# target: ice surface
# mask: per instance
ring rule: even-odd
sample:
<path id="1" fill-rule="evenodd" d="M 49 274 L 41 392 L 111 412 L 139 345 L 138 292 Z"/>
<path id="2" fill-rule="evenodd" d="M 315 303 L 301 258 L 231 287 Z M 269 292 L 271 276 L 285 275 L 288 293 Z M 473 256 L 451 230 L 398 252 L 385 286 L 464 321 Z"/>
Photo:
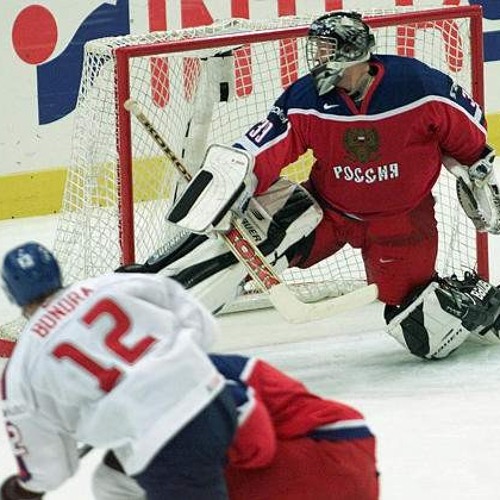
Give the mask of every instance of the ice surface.
<path id="1" fill-rule="evenodd" d="M 409 355 L 391 338 L 383 332 L 382 307 L 376 303 L 355 312 L 304 325 L 288 325 L 272 310 L 227 315 L 220 319 L 221 331 L 215 350 L 258 355 L 302 380 L 311 389 L 319 393 L 354 405 L 364 413 L 377 438 L 382 500 L 500 500 L 500 346 L 482 346 L 470 343 L 446 360 L 431 362 L 422 361 Z M 33 239 L 51 246 L 55 227 L 54 216 L 0 222 L 0 255 L 16 244 Z M 100 458 L 100 453 L 91 453 L 83 460 L 78 474 L 56 491 L 45 496 L 49 500 L 91 500 L 90 485 L 91 471 Z M 0 430 L 0 480 L 15 472 L 16 468 L 4 432 Z M 500 264 L 496 262 L 500 249 L 500 237 L 492 239 L 490 257 L 493 269 L 492 281 L 499 282 Z M 17 315 L 17 310 L 11 307 L 2 295 L 0 302 L 2 322 Z"/>

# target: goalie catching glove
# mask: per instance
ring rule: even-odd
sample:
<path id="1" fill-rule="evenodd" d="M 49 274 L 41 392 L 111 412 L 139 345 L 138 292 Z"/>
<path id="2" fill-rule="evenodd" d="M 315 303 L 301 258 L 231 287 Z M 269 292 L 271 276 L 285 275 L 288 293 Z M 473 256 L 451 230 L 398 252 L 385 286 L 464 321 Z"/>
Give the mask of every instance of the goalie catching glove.
<path id="1" fill-rule="evenodd" d="M 471 220 L 479 232 L 487 232 L 494 234 L 500 234 L 500 191 L 495 177 L 494 168 L 495 151 L 490 146 L 486 146 L 479 160 L 469 167 L 460 164 L 451 158 L 446 158 L 443 163 L 450 172 L 457 177 L 456 183 L 457 195 L 461 205 L 466 214 Z"/>

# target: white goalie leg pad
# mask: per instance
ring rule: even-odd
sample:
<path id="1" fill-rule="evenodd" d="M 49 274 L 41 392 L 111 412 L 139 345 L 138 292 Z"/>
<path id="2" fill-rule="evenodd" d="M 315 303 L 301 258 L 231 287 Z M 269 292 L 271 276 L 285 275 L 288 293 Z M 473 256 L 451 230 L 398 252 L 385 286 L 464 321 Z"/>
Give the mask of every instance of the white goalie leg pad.
<path id="1" fill-rule="evenodd" d="M 123 473 L 112 468 L 101 462 L 95 470 L 92 479 L 92 489 L 93 495 L 96 500 L 146 500 L 146 494 L 136 480 Z"/>
<path id="2" fill-rule="evenodd" d="M 195 273 L 195 269 L 189 268 L 177 277 L 182 279 L 187 273 L 191 273 L 196 282 L 189 288 L 190 292 L 209 310 L 214 314 L 218 313 L 228 304 L 232 303 L 236 298 L 241 289 L 243 281 L 247 274 L 247 270 L 241 263 L 237 262 L 229 267 L 220 270 L 202 280 L 196 279 Z"/>
<path id="3" fill-rule="evenodd" d="M 263 251 L 264 255 L 268 256 L 271 263 L 276 267 L 278 259 L 282 259 L 279 270 L 283 269 L 288 265 L 284 259 L 284 254 L 288 248 L 301 239 L 309 235 L 317 226 L 323 217 L 322 209 L 308 191 L 301 186 L 285 178 L 281 178 L 263 194 L 251 199 L 242 222 L 247 231 L 257 244 L 261 242 L 260 238 L 282 239 L 279 243 L 275 244 L 271 253 L 265 247 Z M 281 229 L 282 235 L 278 235 Z"/>
<path id="4" fill-rule="evenodd" d="M 218 312 L 227 304 L 233 301 L 236 297 L 240 288 L 240 284 L 244 279 L 247 273 L 246 268 L 238 262 L 221 238 L 209 238 L 197 235 L 186 235 L 185 239 L 172 248 L 166 249 L 164 255 L 155 259 L 160 265 L 150 262 L 145 265 L 153 265 L 158 268 L 157 272 L 171 277 L 190 290 L 197 299 L 214 314 Z"/>
<path id="5" fill-rule="evenodd" d="M 166 215 L 166 220 L 192 232 L 205 233 L 214 230 L 214 226 L 221 225 L 221 229 L 228 229 L 230 218 L 225 222 L 221 224 L 221 220 L 228 214 L 229 210 L 239 203 L 245 203 L 253 193 L 254 185 L 252 181 L 253 158 L 250 154 L 243 150 L 219 144 L 212 144 L 207 150 L 202 167 L 188 184 L 185 190 Z"/>
<path id="6" fill-rule="evenodd" d="M 389 322 L 387 327 L 388 333 L 413 354 L 417 356 L 432 359 L 444 358 L 460 346 L 470 336 L 470 331 L 463 326 L 460 318 L 449 313 L 444 310 L 436 293 L 440 286 L 437 282 L 432 282 L 414 299 L 411 304 Z"/>
<path id="7" fill-rule="evenodd" d="M 466 272 L 461 280 L 455 275 L 443 278 L 437 278 L 424 289 L 399 307 L 386 306 L 385 314 L 390 334 L 415 355 L 427 358 L 441 358 L 446 356 L 458 347 L 472 335 L 483 336 L 486 340 L 500 325 L 500 289 L 492 285 L 474 272 Z"/>

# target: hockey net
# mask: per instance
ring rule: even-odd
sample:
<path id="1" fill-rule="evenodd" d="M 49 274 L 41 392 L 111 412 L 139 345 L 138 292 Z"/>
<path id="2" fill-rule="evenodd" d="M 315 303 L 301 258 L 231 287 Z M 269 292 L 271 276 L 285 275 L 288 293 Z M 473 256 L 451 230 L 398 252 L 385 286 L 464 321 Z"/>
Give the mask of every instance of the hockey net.
<path id="1" fill-rule="evenodd" d="M 207 145 L 214 142 L 231 144 L 252 125 L 266 116 L 273 102 L 286 87 L 306 72 L 305 43 L 308 25 L 315 16 L 255 21 L 240 19 L 223 21 L 204 27 L 94 40 L 86 45 L 81 87 L 76 111 L 72 155 L 54 247 L 68 282 L 111 271 L 123 263 L 143 262 L 156 252 L 163 251 L 179 238 L 179 230 L 165 223 L 164 217 L 183 181 L 158 147 L 122 107 L 129 96 L 135 99 L 172 149 L 194 173 L 199 166 Z M 420 10 L 397 10 L 365 13 L 365 19 L 371 26 L 376 36 L 376 52 L 414 57 L 450 75 L 482 104 L 483 100 L 481 12 L 479 8 L 467 6 Z M 468 268 L 474 268 L 487 275 L 486 239 L 479 237 L 457 203 L 453 178 L 444 170 L 435 190 L 440 239 L 437 269 L 442 275 Z M 307 295 L 325 287 L 330 295 L 342 294 L 364 284 L 366 278 L 359 251 L 347 247 L 334 256 L 307 270 L 290 269 L 283 272 L 283 279 Z M 283 174 L 299 182 L 306 179 L 313 160 L 313 152 L 309 152 L 283 170 Z M 252 283 L 247 283 L 245 296 L 253 296 Z"/>

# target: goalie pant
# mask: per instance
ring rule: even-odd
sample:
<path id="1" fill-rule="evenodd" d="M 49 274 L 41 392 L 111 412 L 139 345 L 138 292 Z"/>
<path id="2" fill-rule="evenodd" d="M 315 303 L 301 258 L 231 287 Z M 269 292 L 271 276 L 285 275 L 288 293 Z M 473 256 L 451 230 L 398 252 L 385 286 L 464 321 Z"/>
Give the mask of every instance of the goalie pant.
<path id="1" fill-rule="evenodd" d="M 117 272 L 161 273 L 174 279 L 190 290 L 196 298 L 215 314 L 227 304 L 233 301 L 247 275 L 247 268 L 238 261 L 221 238 L 191 233 L 184 233 L 175 241 L 160 249 L 143 264 L 134 264 L 118 268 Z M 250 200 L 242 223 L 248 234 L 278 272 L 288 266 L 285 254 L 287 249 L 310 234 L 321 220 L 323 213 L 311 195 L 301 186 L 283 178 L 278 181 L 264 194 Z"/>
<path id="2" fill-rule="evenodd" d="M 378 498 L 378 483 L 375 454 L 375 439 L 358 410 L 339 402 L 323 399 L 309 392 L 304 385 L 261 360 L 234 355 L 211 355 L 212 361 L 227 380 L 238 409 L 238 429 L 228 453 L 228 463 L 226 467 L 226 480 L 231 500 L 301 500 L 308 498 L 316 500 L 374 500 Z M 120 464 L 110 451 L 95 472 L 93 483 L 94 496 L 98 500 L 145 500 L 144 493 L 135 480 L 120 471 Z"/>

